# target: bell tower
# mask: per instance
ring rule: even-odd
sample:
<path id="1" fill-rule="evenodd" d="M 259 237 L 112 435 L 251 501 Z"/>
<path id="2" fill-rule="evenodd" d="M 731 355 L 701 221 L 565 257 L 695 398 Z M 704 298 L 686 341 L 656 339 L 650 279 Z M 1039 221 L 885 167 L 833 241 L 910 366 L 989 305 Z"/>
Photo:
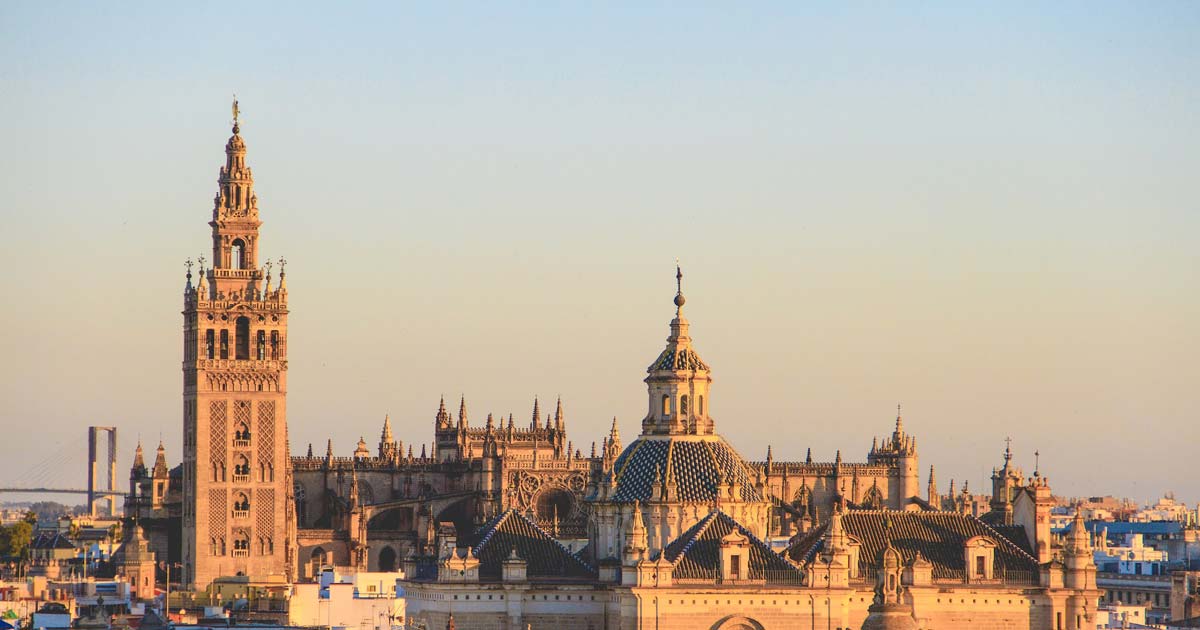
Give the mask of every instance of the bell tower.
<path id="1" fill-rule="evenodd" d="M 202 589 L 216 577 L 242 574 L 251 576 L 284 575 L 291 579 L 294 518 L 290 496 L 292 487 L 286 420 L 287 329 L 287 292 L 283 258 L 279 262 L 279 285 L 271 286 L 271 262 L 260 268 L 258 260 L 260 222 L 251 169 L 246 164 L 246 145 L 241 135 L 237 100 L 233 105 L 233 133 L 225 146 L 226 162 L 220 169 L 211 225 L 213 267 L 206 270 L 201 256 L 198 282 L 193 288 L 190 261 L 184 295 L 184 474 L 183 555 L 186 584 Z"/>

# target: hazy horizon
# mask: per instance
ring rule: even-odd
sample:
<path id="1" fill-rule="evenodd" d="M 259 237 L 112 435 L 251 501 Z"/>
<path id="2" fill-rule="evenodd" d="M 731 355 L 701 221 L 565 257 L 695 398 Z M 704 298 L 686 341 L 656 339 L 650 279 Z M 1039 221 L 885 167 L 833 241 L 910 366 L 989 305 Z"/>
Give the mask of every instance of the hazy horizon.
<path id="1" fill-rule="evenodd" d="M 1169 490 L 1193 505 L 1200 499 L 1197 414 L 1200 228 L 1195 182 L 1200 165 L 1200 6 L 1073 3 L 1029 7 L 943 4 L 824 7 L 620 4 L 586 7 L 451 5 L 279 11 L 256 5 L 69 5 L 13 3 L 0 6 L 0 113 L 10 124 L 0 170 L 8 243 L 0 255 L 7 306 L 0 316 L 0 423 L 8 441 L 0 487 L 28 480 L 83 487 L 87 425 L 118 425 L 121 435 L 118 479 L 124 489 L 137 435 L 151 457 L 161 434 L 171 466 L 180 462 L 183 261 L 210 251 L 208 222 L 236 91 L 263 223 L 261 253 L 288 259 L 290 449 L 350 455 L 361 435 L 374 453 L 385 413 L 399 440 L 429 444 L 439 396 L 454 408 L 465 394 L 472 424 L 493 413 L 528 423 L 535 395 L 547 410 L 561 394 L 573 444 L 586 454 L 616 416 L 625 445 L 635 437 L 646 409 L 645 368 L 662 348 L 673 309 L 674 258 L 681 258 L 695 349 L 714 369 L 710 407 L 718 430 L 748 459 L 786 459 L 864 460 L 873 437 L 891 433 L 897 402 L 919 447 L 922 489 L 931 463 L 944 493 L 952 477 L 981 493 L 1010 436 L 1018 464 L 1032 474 L 1035 449 L 1056 495 L 1121 495 L 1147 502 Z"/>

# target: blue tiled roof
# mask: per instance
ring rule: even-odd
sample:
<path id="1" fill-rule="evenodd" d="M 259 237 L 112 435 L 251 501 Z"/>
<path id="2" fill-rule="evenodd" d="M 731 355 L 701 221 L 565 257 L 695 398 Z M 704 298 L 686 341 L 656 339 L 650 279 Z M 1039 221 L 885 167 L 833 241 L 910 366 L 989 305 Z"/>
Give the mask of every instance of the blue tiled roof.
<path id="1" fill-rule="evenodd" d="M 650 498 L 653 483 L 657 479 L 661 482 L 668 468 L 677 486 L 679 500 L 687 502 L 710 502 L 717 496 L 717 487 L 724 479 L 727 484 L 735 482 L 741 485 L 741 498 L 745 501 L 759 501 L 763 499 L 752 483 L 745 464 L 737 452 L 722 439 L 691 439 L 687 437 L 675 437 L 668 439 L 653 439 L 642 437 L 633 442 L 615 461 L 616 491 L 612 499 L 620 502 L 645 501 Z"/>

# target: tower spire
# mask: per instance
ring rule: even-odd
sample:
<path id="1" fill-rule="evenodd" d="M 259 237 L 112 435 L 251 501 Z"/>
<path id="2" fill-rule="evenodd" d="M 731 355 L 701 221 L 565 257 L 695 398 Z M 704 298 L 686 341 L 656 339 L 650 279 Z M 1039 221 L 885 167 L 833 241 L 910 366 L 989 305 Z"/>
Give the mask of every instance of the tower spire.
<path id="1" fill-rule="evenodd" d="M 143 449 L 141 441 L 139 436 L 136 448 L 134 461 L 132 467 L 135 470 L 145 470 Z"/>
<path id="2" fill-rule="evenodd" d="M 263 279 L 263 272 L 257 265 L 258 232 L 260 225 L 253 175 L 246 162 L 246 144 L 240 135 L 240 109 L 235 96 L 232 107 L 233 115 L 232 135 L 225 146 L 226 161 L 219 171 L 218 184 L 210 225 L 212 229 L 213 277 L 218 299 L 222 293 L 229 299 L 250 299 L 257 294 L 257 286 Z"/>

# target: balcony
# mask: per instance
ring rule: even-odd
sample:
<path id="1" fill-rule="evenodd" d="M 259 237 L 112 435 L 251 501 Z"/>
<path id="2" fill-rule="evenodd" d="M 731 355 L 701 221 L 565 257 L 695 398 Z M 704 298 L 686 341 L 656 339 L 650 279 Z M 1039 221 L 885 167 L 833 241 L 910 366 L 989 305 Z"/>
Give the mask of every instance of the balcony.
<path id="1" fill-rule="evenodd" d="M 234 439 L 233 444 L 234 448 L 250 448 L 250 439 Z"/>
<path id="2" fill-rule="evenodd" d="M 232 474 L 232 483 L 250 483 L 250 475 L 246 474 L 242 475 L 236 474 Z"/>
<path id="3" fill-rule="evenodd" d="M 232 510 L 232 517 L 235 519 L 248 519 L 250 514 L 249 510 Z M 235 550 L 234 553 L 236 556 L 239 550 Z"/>
<path id="4" fill-rule="evenodd" d="M 231 551 L 233 557 L 249 557 L 250 553 L 248 549 L 235 549 Z M 237 513 L 235 511 L 235 516 Z"/>

